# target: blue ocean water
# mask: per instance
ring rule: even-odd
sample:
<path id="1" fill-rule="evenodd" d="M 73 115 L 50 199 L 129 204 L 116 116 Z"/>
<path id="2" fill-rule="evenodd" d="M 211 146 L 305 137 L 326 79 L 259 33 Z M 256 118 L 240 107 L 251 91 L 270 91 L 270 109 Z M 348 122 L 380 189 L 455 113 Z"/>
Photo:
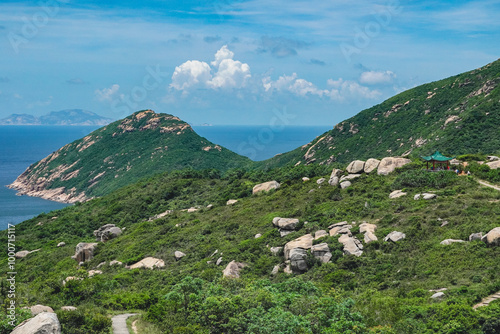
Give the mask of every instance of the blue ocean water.
<path id="1" fill-rule="evenodd" d="M 68 205 L 27 196 L 16 196 L 16 191 L 4 187 L 12 182 L 31 164 L 38 161 L 68 143 L 72 141 L 87 135 L 98 127 L 82 126 L 69 127 L 59 126 L 0 126 L 0 230 L 6 229 L 9 223 L 16 224 L 39 214 L 66 207 Z"/>
<path id="2" fill-rule="evenodd" d="M 41 213 L 59 209 L 68 205 L 26 196 L 16 196 L 16 191 L 4 187 L 11 183 L 31 164 L 38 161 L 68 143 L 85 136 L 98 127 L 52 126 L 0 126 L 0 229 L 6 229 L 8 223 L 15 224 L 31 218 Z M 330 129 L 330 126 L 289 126 L 281 128 L 275 128 L 268 126 L 193 126 L 194 130 L 200 135 L 239 154 L 247 156 L 253 160 L 262 160 L 270 158 L 274 155 L 292 150 L 311 141 L 317 136 Z"/>
<path id="3" fill-rule="evenodd" d="M 248 157 L 255 161 L 265 160 L 270 158 L 277 154 L 287 152 L 305 144 L 327 131 L 332 129 L 332 126 L 288 126 L 281 128 L 277 128 L 270 126 L 231 126 L 193 126 L 193 129 L 201 136 L 206 138 L 214 143 L 221 145 L 237 153 Z"/>

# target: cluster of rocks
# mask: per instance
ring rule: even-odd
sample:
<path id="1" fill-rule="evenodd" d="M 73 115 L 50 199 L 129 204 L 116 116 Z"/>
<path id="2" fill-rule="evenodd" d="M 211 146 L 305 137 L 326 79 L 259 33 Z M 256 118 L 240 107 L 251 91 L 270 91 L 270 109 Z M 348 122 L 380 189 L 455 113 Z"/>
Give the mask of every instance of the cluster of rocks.
<path id="1" fill-rule="evenodd" d="M 410 159 L 394 157 L 387 157 L 380 160 L 371 158 L 365 161 L 359 160 L 352 161 L 346 168 L 348 175 L 344 175 L 343 171 L 339 169 L 333 169 L 328 183 L 332 186 L 339 186 L 343 189 L 347 188 L 352 185 L 351 181 L 361 176 L 363 173 L 368 174 L 376 170 L 377 170 L 378 175 L 386 175 L 392 172 L 397 168 L 401 167 L 411 162 Z"/>
<path id="2" fill-rule="evenodd" d="M 500 246 L 500 227 L 496 227 L 491 230 L 486 234 L 483 235 L 483 232 L 473 233 L 469 236 L 468 241 L 481 241 L 491 246 Z M 462 243 L 466 242 L 465 240 L 455 239 L 446 239 L 440 242 L 441 245 L 449 245 L 453 243 Z"/>
<path id="3" fill-rule="evenodd" d="M 105 242 L 112 239 L 117 237 L 122 234 L 122 229 L 118 227 L 113 224 L 108 224 L 101 226 L 99 229 L 94 231 L 93 233 L 96 238 L 97 243 L 98 242 Z"/>
<path id="4" fill-rule="evenodd" d="M 283 250 L 285 262 L 286 263 L 274 266 L 272 273 L 274 276 L 281 268 L 286 273 L 302 273 L 308 270 L 308 249 L 313 257 L 319 260 L 323 263 L 329 262 L 332 258 L 332 254 L 327 243 L 314 244 L 314 241 L 329 236 L 338 236 L 338 240 L 343 246 L 344 255 L 348 255 L 361 256 L 363 252 L 363 243 L 350 231 L 356 222 L 349 223 L 346 221 L 329 225 L 328 230 L 318 230 L 314 234 L 309 233 L 286 243 L 284 247 L 270 247 L 271 252 L 275 257 Z M 295 229 L 300 220 L 293 218 L 274 217 L 273 221 L 273 225 L 279 228 L 280 232 L 284 232 L 287 234 Z M 379 240 L 375 234 L 377 226 L 363 221 L 359 226 L 359 232 L 364 235 L 364 243 L 368 243 Z M 405 238 L 405 234 L 393 230 L 384 240 L 386 241 L 397 242 Z"/>

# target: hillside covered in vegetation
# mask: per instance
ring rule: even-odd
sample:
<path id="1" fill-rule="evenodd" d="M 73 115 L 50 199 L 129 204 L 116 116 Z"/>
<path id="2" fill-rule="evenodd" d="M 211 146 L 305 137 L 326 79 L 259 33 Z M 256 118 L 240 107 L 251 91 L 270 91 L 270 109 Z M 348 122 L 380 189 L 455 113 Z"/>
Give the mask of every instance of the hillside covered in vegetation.
<path id="1" fill-rule="evenodd" d="M 346 163 L 355 159 L 380 158 L 389 155 L 412 155 L 417 156 L 430 154 L 438 150 L 451 156 L 469 153 L 483 153 L 498 154 L 500 150 L 500 138 L 498 130 L 500 126 L 500 59 L 481 68 L 445 79 L 419 86 L 401 93 L 338 124 L 331 130 L 319 136 L 312 142 L 294 150 L 262 162 L 260 166 L 269 167 L 294 164 L 329 163 L 336 161 Z"/>
<path id="2" fill-rule="evenodd" d="M 162 172 L 187 168 L 200 169 L 215 168 L 222 171 L 232 168 L 245 166 L 252 162 L 248 159 L 211 142 L 197 135 L 189 124 L 172 115 L 156 113 L 150 110 L 136 112 L 128 117 L 110 124 L 93 132 L 87 136 L 69 144 L 29 167 L 11 186 L 21 194 L 40 197 L 61 202 L 71 202 L 84 201 L 94 197 L 101 196 L 121 187 Z"/>
<path id="3" fill-rule="evenodd" d="M 352 186 L 345 189 L 328 183 L 332 167 L 315 165 L 279 168 L 267 172 L 232 170 L 223 175 L 212 170 L 165 173 L 126 187 L 100 198 L 37 217 L 16 226 L 16 251 L 40 249 L 16 260 L 18 307 L 41 304 L 50 306 L 56 311 L 65 333 L 108 333 L 110 324 L 109 315 L 127 311 L 141 312 L 140 324 L 149 329 L 145 333 L 442 333 L 494 334 L 500 330 L 500 302 L 496 301 L 485 307 L 473 308 L 481 299 L 500 290 L 500 247 L 490 245 L 480 240 L 469 241 L 470 234 L 489 231 L 498 226 L 500 191 L 479 186 L 473 178 L 449 172 L 430 173 L 421 170 L 422 164 L 414 161 L 388 175 L 364 174 L 352 180 Z M 286 266 L 286 249 L 277 249 L 300 237 L 321 235 L 326 231 L 326 235 L 312 241 L 313 245 L 327 246 L 332 256 L 326 261 L 319 261 L 311 249 L 306 250 L 305 270 L 289 272 Z M 80 264 L 72 258 L 78 243 L 96 243 L 94 232 L 106 224 L 114 224 L 124 231 L 113 239 L 97 243 L 91 258 Z M 350 232 L 363 246 L 360 256 L 347 254 L 339 236 L 331 232 L 338 222 L 349 222 Z M 276 217 L 296 218 L 298 222 L 288 234 L 280 232 L 273 222 Z M 252 195 L 253 185 L 274 179 L 281 184 L 278 189 Z M 223 277 L 223 270 L 233 261 L 242 265 L 238 278 Z M 375 240 L 367 241 L 362 223 L 376 225 Z M 139 261 L 149 257 L 156 259 L 157 268 L 136 268 Z M 406 236 L 397 242 L 383 239 L 395 230 Z M 6 307 L 6 281 L 2 278 L 2 308 Z M 433 199 L 414 199 L 415 195 L 426 192 L 435 195 Z M 395 198 L 388 196 L 395 190 L 401 190 L 407 195 Z M 77 311 L 63 311 L 61 306 L 77 306 Z M 1 333 L 10 333 L 4 318 Z M 6 244 L 7 232 L 2 230 L 1 241 Z M 441 244 L 446 239 L 461 240 L 448 244 Z M 444 293 L 438 298 L 431 298 L 437 291 Z M 233 205 L 226 205 L 229 199 L 238 200 Z M 7 266 L 5 253 L 0 265 Z"/>

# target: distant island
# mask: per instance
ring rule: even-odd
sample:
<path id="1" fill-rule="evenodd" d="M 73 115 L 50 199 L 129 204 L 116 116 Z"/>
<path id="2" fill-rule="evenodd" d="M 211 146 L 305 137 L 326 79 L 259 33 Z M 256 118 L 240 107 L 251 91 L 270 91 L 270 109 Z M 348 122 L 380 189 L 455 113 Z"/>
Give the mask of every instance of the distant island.
<path id="1" fill-rule="evenodd" d="M 103 117 L 92 112 L 80 109 L 69 109 L 65 110 L 51 112 L 50 113 L 39 117 L 27 114 L 12 114 L 6 118 L 0 119 L 0 125 L 31 125 L 35 126 L 44 125 L 73 126 L 103 126 L 115 121 L 112 119 Z"/>

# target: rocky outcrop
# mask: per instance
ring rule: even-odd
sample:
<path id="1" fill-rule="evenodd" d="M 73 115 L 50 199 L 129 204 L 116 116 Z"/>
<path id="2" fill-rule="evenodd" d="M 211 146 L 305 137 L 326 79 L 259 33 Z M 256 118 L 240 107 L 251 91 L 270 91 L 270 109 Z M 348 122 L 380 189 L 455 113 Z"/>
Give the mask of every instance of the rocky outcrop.
<path id="1" fill-rule="evenodd" d="M 174 210 L 167 210 L 163 212 L 154 216 L 151 217 L 147 220 L 151 222 L 157 219 L 163 218 L 164 217 L 174 212 L 172 211 Z"/>
<path id="2" fill-rule="evenodd" d="M 449 245 L 453 243 L 462 243 L 466 242 L 464 240 L 452 239 L 446 239 L 440 242 L 441 245 Z"/>
<path id="3" fill-rule="evenodd" d="M 77 309 L 76 307 L 72 306 L 63 306 L 62 305 L 61 310 L 66 311 L 76 311 Z"/>
<path id="4" fill-rule="evenodd" d="M 73 276 L 68 276 L 70 277 L 66 277 L 63 281 L 63 283 L 62 281 L 63 286 L 65 286 L 67 282 L 74 280 L 83 280 L 83 278 L 81 278 Z"/>
<path id="5" fill-rule="evenodd" d="M 240 276 L 240 272 L 243 268 L 247 266 L 247 265 L 243 263 L 237 262 L 233 260 L 226 267 L 223 271 L 223 277 L 228 278 L 239 278 Z"/>
<path id="6" fill-rule="evenodd" d="M 350 236 L 352 235 L 352 234 L 350 230 L 352 227 L 352 225 L 350 225 L 345 221 L 343 222 L 337 223 L 329 226 L 330 231 L 329 232 L 330 236 L 335 236 L 341 234 L 346 234 Z"/>
<path id="7" fill-rule="evenodd" d="M 428 200 L 437 198 L 437 195 L 432 193 L 424 193 L 420 194 L 417 194 L 414 196 L 414 200 L 425 199 L 423 200 Z"/>
<path id="8" fill-rule="evenodd" d="M 474 233 L 469 236 L 468 240 L 471 241 L 481 241 L 482 237 L 483 237 L 483 233 L 481 232 L 477 233 Z"/>
<path id="9" fill-rule="evenodd" d="M 363 251 L 363 246 L 361 242 L 356 238 L 347 234 L 341 234 L 341 235 L 338 240 L 338 241 L 344 245 L 344 246 L 343 250 L 345 255 L 354 255 L 358 257 L 362 255 Z"/>
<path id="10" fill-rule="evenodd" d="M 375 230 L 377 229 L 377 225 L 364 222 L 360 226 L 360 233 L 364 233 L 364 241 L 365 243 L 369 243 L 373 241 L 377 241 L 378 239 L 375 234 Z"/>
<path id="11" fill-rule="evenodd" d="M 314 233 L 314 239 L 316 240 L 321 238 L 326 237 L 329 235 L 327 231 L 325 230 L 319 230 Z"/>
<path id="12" fill-rule="evenodd" d="M 31 307 L 30 308 L 31 313 L 34 317 L 35 316 L 43 312 L 55 313 L 54 312 L 54 311 L 51 307 L 38 304 Z"/>
<path id="13" fill-rule="evenodd" d="M 483 236 L 481 240 L 487 244 L 492 246 L 496 246 L 500 245 L 500 227 L 496 227 L 488 232 L 485 236 Z"/>
<path id="14" fill-rule="evenodd" d="M 180 251 L 175 251 L 174 254 L 174 256 L 177 261 L 184 257 L 185 255 L 186 257 L 186 254 Z"/>
<path id="15" fill-rule="evenodd" d="M 121 228 L 117 227 L 113 224 L 106 224 L 101 227 L 93 232 L 97 242 L 105 242 L 114 238 L 118 237 L 122 232 Z"/>
<path id="16" fill-rule="evenodd" d="M 94 251 L 98 244 L 96 243 L 80 243 L 76 245 L 75 255 L 71 257 L 77 261 L 77 263 L 84 262 L 91 260 L 93 257 Z"/>
<path id="17" fill-rule="evenodd" d="M 61 242 L 57 244 L 57 247 L 62 247 L 66 245 L 66 243 L 65 242 Z"/>
<path id="18" fill-rule="evenodd" d="M 88 275 L 88 277 L 92 277 L 96 275 L 98 275 L 104 273 L 100 270 L 89 270 Z"/>
<path id="19" fill-rule="evenodd" d="M 444 297 L 446 295 L 442 292 L 437 292 L 430 297 L 430 298 L 435 299 L 439 299 Z"/>
<path id="20" fill-rule="evenodd" d="M 314 239 L 312 235 L 311 234 L 307 234 L 303 236 L 289 242 L 285 245 L 284 250 L 284 254 L 285 260 L 291 259 L 290 258 L 290 254 L 291 250 L 296 248 L 309 249 L 312 247 L 312 243 Z"/>
<path id="21" fill-rule="evenodd" d="M 388 242 L 386 241 L 398 242 L 404 239 L 405 239 L 406 235 L 404 233 L 396 231 L 394 231 L 390 233 L 384 238 L 384 241 Z"/>
<path id="22" fill-rule="evenodd" d="M 270 181 L 264 183 L 258 184 L 253 187 L 252 193 L 255 194 L 259 193 L 260 192 L 267 192 L 274 189 L 278 189 L 280 186 L 280 184 L 276 181 Z"/>
<path id="23" fill-rule="evenodd" d="M 294 273 L 302 273 L 308 270 L 307 257 L 307 252 L 305 249 L 301 248 L 295 248 L 290 251 L 290 264 L 291 268 Z"/>
<path id="24" fill-rule="evenodd" d="M 341 189 L 345 189 L 351 186 L 353 184 L 349 181 L 343 181 L 345 182 L 340 183 Z"/>
<path id="25" fill-rule="evenodd" d="M 152 269 L 157 268 L 161 268 L 165 266 L 165 264 L 163 260 L 152 257 L 146 257 L 140 261 L 130 266 L 129 269 L 143 268 Z"/>
<path id="26" fill-rule="evenodd" d="M 345 175 L 340 178 L 339 182 L 342 183 L 342 182 L 352 180 L 360 177 L 362 175 L 360 174 L 347 174 L 349 175 Z"/>
<path id="27" fill-rule="evenodd" d="M 327 243 L 320 243 L 322 244 L 313 245 L 311 248 L 311 252 L 315 258 L 319 259 L 322 263 L 326 263 L 329 262 L 332 257 L 332 255 L 329 248 Z"/>
<path id="28" fill-rule="evenodd" d="M 25 250 L 16 252 L 14 256 L 19 259 L 24 258 L 28 255 L 35 252 L 39 251 L 41 249 L 35 249 L 37 250 L 29 251 Z"/>
<path id="29" fill-rule="evenodd" d="M 378 175 L 388 175 L 388 174 L 393 172 L 396 168 L 399 168 L 411 162 L 411 160 L 410 159 L 402 158 L 390 157 L 386 157 L 381 160 L 377 171 Z"/>
<path id="30" fill-rule="evenodd" d="M 274 226 L 278 227 L 281 237 L 285 236 L 290 233 L 293 232 L 299 223 L 299 220 L 294 218 L 287 218 L 275 217 L 272 222 Z"/>
<path id="31" fill-rule="evenodd" d="M 319 185 L 320 185 L 326 181 L 326 179 L 324 178 L 320 178 L 315 182 Z"/>
<path id="32" fill-rule="evenodd" d="M 226 205 L 233 205 L 239 201 L 234 199 L 229 199 L 226 203 Z"/>
<path id="33" fill-rule="evenodd" d="M 334 168 L 331 173 L 330 178 L 328 182 L 331 186 L 338 186 L 340 178 L 343 173 L 343 171 L 339 169 Z"/>
<path id="34" fill-rule="evenodd" d="M 398 198 L 404 196 L 405 196 L 408 194 L 406 193 L 401 190 L 396 190 L 394 191 L 389 194 L 389 198 L 392 199 Z"/>
<path id="35" fill-rule="evenodd" d="M 491 169 L 496 169 L 500 168 L 500 160 L 495 160 L 497 161 L 494 161 L 486 163 L 490 168 Z"/>
<path id="36" fill-rule="evenodd" d="M 353 161 L 347 166 L 346 171 L 350 174 L 355 174 L 363 172 L 365 164 L 365 161 L 358 160 L 354 160 L 356 161 Z"/>
<path id="37" fill-rule="evenodd" d="M 364 169 L 364 173 L 370 173 L 376 169 L 377 169 L 380 163 L 380 160 L 371 158 L 365 162 Z"/>
<path id="38" fill-rule="evenodd" d="M 10 334 L 61 334 L 61 326 L 58 319 L 56 313 L 42 312 L 34 317 L 22 323 L 15 328 Z"/>
<path id="39" fill-rule="evenodd" d="M 270 250 L 273 255 L 273 256 L 277 256 L 279 253 L 283 248 L 284 247 L 271 247 Z"/>

